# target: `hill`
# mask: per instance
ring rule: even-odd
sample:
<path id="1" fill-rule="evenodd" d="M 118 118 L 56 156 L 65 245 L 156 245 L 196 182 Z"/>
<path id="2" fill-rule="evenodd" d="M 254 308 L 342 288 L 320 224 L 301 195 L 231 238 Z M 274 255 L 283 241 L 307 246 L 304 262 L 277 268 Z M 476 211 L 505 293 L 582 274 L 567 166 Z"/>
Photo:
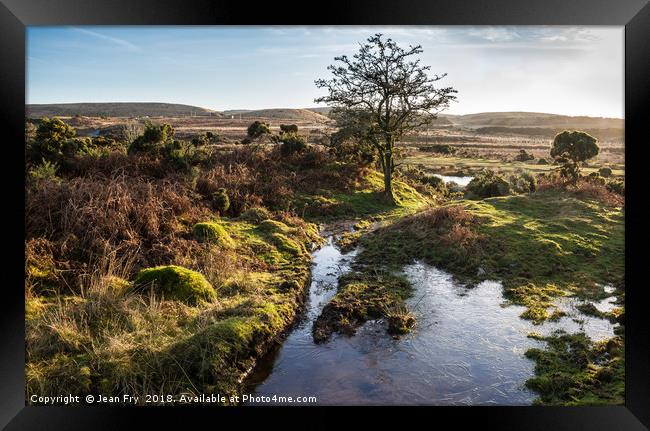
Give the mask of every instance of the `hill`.
<path id="1" fill-rule="evenodd" d="M 118 102 L 112 103 L 76 103 L 54 104 L 34 104 L 26 105 L 26 114 L 28 118 L 34 118 L 58 116 L 64 117 L 77 115 L 91 117 L 98 117 L 102 116 L 111 117 L 140 117 L 144 116 L 159 117 L 206 116 L 221 117 L 219 112 L 195 106 L 179 104 L 164 103 Z"/>
<path id="2" fill-rule="evenodd" d="M 570 116 L 544 113 L 522 112 L 488 112 L 486 113 L 481 113 L 462 115 L 442 115 L 441 117 L 446 118 L 451 121 L 454 125 L 461 127 L 473 128 L 494 127 L 536 127 L 557 128 L 590 129 L 623 129 L 625 120 L 617 118 L 590 117 L 584 116 Z"/>
<path id="3" fill-rule="evenodd" d="M 227 117 L 232 116 L 244 118 L 257 118 L 279 120 L 286 120 L 307 122 L 314 123 L 325 123 L 331 120 L 326 116 L 308 109 L 273 108 L 275 109 L 251 110 L 231 110 L 223 111 L 222 114 Z"/>

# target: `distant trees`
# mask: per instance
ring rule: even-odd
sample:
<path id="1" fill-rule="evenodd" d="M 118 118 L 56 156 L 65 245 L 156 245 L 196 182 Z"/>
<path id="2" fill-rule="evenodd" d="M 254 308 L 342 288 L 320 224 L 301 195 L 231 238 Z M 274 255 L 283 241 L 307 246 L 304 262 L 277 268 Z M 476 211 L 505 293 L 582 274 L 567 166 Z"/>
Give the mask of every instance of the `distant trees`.
<path id="1" fill-rule="evenodd" d="M 569 179 L 575 183 L 579 177 L 580 173 L 579 164 L 598 155 L 599 151 L 596 138 L 582 131 L 564 131 L 555 136 L 552 145 L 550 154 L 557 162 L 562 163 L 561 175 Z"/>
<path id="2" fill-rule="evenodd" d="M 330 79 L 320 79 L 315 81 L 316 87 L 328 90 L 328 95 L 314 99 L 318 103 L 325 103 L 334 108 L 334 112 L 341 112 L 359 120 L 362 129 L 358 135 L 376 150 L 384 177 L 384 192 L 387 199 L 395 201 L 392 188 L 392 178 L 395 168 L 395 143 L 405 135 L 429 123 L 436 118 L 436 114 L 447 107 L 450 101 L 455 99 L 456 90 L 450 87 L 437 88 L 433 85 L 447 74 L 429 76 L 430 67 L 421 65 L 419 60 L 412 57 L 423 52 L 420 45 L 403 49 L 390 38 L 384 39 L 380 33 L 369 38 L 352 58 L 345 56 L 335 57 L 336 65 L 331 65 L 327 68 L 334 76 Z"/>

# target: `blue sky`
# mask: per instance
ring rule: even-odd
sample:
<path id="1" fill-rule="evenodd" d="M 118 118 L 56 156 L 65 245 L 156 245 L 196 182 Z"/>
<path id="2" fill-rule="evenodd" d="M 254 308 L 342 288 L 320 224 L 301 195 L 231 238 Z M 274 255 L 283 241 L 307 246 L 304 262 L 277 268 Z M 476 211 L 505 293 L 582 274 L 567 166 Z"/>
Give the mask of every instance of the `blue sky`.
<path id="1" fill-rule="evenodd" d="M 106 102 L 161 102 L 190 104 L 218 110 L 316 106 L 313 100 L 323 93 L 313 85 L 315 79 L 329 77 L 326 69 L 336 55 L 356 53 L 359 42 L 379 31 L 405 45 L 418 44 L 423 46 L 422 63 L 432 66 L 432 73 L 449 73 L 440 85 L 456 87 L 459 99 L 447 112 L 460 114 L 493 111 L 527 111 L 623 118 L 624 27 L 461 27 L 360 27 L 356 26 L 336 27 L 160 27 L 96 26 L 92 27 L 29 27 L 27 33 L 27 103 Z"/>

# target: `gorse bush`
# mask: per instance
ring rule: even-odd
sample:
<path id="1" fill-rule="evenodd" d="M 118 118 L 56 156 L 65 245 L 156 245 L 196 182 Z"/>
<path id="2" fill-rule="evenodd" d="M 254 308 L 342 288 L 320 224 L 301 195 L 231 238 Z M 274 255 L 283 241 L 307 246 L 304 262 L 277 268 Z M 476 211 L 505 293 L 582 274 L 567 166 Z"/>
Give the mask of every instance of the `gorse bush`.
<path id="1" fill-rule="evenodd" d="M 528 193 L 535 192 L 537 188 L 537 181 L 535 176 L 529 172 L 523 171 L 518 171 L 509 176 L 508 179 L 512 189 L 516 193 Z"/>
<path id="2" fill-rule="evenodd" d="M 249 138 L 254 139 L 258 138 L 266 134 L 271 134 L 270 126 L 267 122 L 256 121 L 250 125 L 247 130 L 247 134 Z"/>
<path id="3" fill-rule="evenodd" d="M 139 136 L 129 145 L 128 154 L 139 154 L 160 155 L 162 152 L 165 145 L 168 141 L 171 141 L 174 135 L 174 129 L 170 124 L 156 125 L 150 122 L 145 124 L 145 128 L 143 134 Z"/>
<path id="4" fill-rule="evenodd" d="M 612 174 L 612 169 L 607 167 L 601 167 L 598 172 L 601 177 L 607 178 L 611 176 Z"/>
<path id="5" fill-rule="evenodd" d="M 286 125 L 282 124 L 280 126 L 281 133 L 290 133 L 297 134 L 298 132 L 298 126 L 294 124 L 290 125 Z"/>
<path id="6" fill-rule="evenodd" d="M 57 164 L 43 159 L 42 163 L 29 169 L 28 174 L 29 180 L 32 185 L 38 184 L 42 181 L 60 181 L 60 179 L 56 176 L 58 168 Z"/>
<path id="7" fill-rule="evenodd" d="M 303 137 L 293 133 L 283 133 L 279 138 L 281 142 L 280 149 L 282 155 L 286 157 L 294 154 L 303 152 L 307 147 L 305 140 Z"/>
<path id="8" fill-rule="evenodd" d="M 534 160 L 534 156 L 523 149 L 522 148 L 516 156 L 515 155 L 515 160 L 518 161 L 525 161 Z"/>
<path id="9" fill-rule="evenodd" d="M 500 196 L 505 196 L 511 193 L 511 185 L 505 178 L 491 170 L 484 170 L 479 173 L 470 181 L 465 190 L 465 197 L 472 199 L 478 199 Z"/>

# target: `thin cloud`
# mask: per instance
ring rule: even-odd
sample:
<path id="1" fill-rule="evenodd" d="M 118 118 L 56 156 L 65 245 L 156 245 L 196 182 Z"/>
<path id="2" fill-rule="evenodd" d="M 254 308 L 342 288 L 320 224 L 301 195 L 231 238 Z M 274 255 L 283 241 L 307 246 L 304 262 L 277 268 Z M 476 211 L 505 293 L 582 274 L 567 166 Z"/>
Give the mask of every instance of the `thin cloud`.
<path id="1" fill-rule="evenodd" d="M 139 47 L 123 39 L 118 38 L 109 36 L 104 34 L 89 30 L 80 28 L 74 28 L 75 31 L 109 42 L 132 51 L 139 51 L 140 49 Z"/>

